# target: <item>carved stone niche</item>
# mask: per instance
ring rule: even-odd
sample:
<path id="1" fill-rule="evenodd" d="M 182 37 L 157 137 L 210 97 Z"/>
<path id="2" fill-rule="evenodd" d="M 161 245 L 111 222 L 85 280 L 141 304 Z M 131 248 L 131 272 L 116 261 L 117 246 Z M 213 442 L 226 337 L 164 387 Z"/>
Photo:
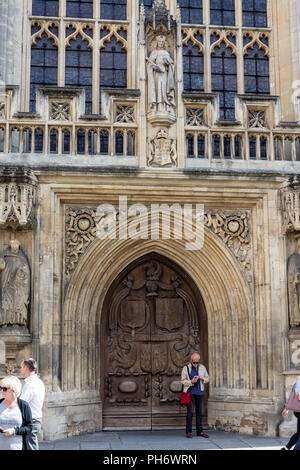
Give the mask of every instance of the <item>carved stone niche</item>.
<path id="1" fill-rule="evenodd" d="M 17 361 L 18 352 L 31 342 L 31 337 L 28 328 L 30 297 L 30 269 L 28 261 L 21 249 L 18 240 L 14 239 L 10 241 L 10 246 L 0 256 L 0 375 L 5 372 L 10 374 L 14 373 L 18 366 Z"/>
<path id="2" fill-rule="evenodd" d="M 147 97 L 147 119 L 153 126 L 168 127 L 172 125 L 176 120 L 176 96 L 175 63 L 176 31 L 176 22 L 170 14 L 165 5 L 165 0 L 155 0 L 151 9 L 144 21 L 146 32 L 146 43 Z"/>
<path id="3" fill-rule="evenodd" d="M 34 207 L 36 203 L 38 181 L 31 169 L 24 167 L 2 167 L 0 170 L 0 229 L 28 230 L 32 228 L 34 220 Z"/>

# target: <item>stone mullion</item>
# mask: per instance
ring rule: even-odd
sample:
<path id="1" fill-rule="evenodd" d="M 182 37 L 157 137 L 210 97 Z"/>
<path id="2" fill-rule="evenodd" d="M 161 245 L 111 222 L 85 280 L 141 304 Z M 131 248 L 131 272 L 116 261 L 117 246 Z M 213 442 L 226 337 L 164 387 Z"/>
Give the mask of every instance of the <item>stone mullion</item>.
<path id="1" fill-rule="evenodd" d="M 243 43 L 243 33 L 242 28 L 243 24 L 242 11 L 242 0 L 235 0 L 236 16 L 236 25 L 239 28 L 237 32 L 237 45 L 236 43 L 237 51 L 237 94 L 244 94 L 244 76 Z"/>
<path id="2" fill-rule="evenodd" d="M 92 83 L 92 114 L 99 114 L 100 92 L 100 55 L 99 44 L 100 36 L 99 31 L 100 33 L 99 24 L 96 19 L 93 34 L 93 60 Z"/>
<path id="3" fill-rule="evenodd" d="M 25 111 L 29 110 L 30 96 L 30 84 L 31 52 L 31 22 L 26 14 L 24 14 L 23 23 L 23 52 L 21 60 L 22 66 L 21 64 L 22 70 L 28 71 L 28 73 L 25 73 L 25 79 L 21 81 L 20 98 L 20 110 Z M 30 3 L 32 3 L 27 0 L 24 3 L 24 13 L 26 10 L 31 13 L 33 9 L 29 9 Z"/>
<path id="4" fill-rule="evenodd" d="M 65 55 L 66 41 L 65 34 L 66 36 L 65 30 L 66 32 L 65 22 L 63 18 L 61 16 L 60 23 L 60 28 L 58 42 L 58 86 L 60 87 L 64 87 L 65 85 Z"/>

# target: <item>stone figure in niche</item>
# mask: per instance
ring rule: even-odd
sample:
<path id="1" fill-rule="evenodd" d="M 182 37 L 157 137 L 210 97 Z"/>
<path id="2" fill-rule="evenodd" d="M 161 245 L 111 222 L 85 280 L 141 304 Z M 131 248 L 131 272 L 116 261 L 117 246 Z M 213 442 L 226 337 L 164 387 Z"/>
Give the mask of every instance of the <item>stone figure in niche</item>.
<path id="1" fill-rule="evenodd" d="M 289 310 L 290 326 L 293 328 L 300 326 L 300 236 L 298 239 L 296 253 L 290 256 L 288 263 L 288 288 L 289 306 Z"/>
<path id="2" fill-rule="evenodd" d="M 16 327 L 21 326 L 26 326 L 28 318 L 28 310 L 30 295 L 30 271 L 28 263 L 24 255 L 19 251 L 20 245 L 18 240 L 10 240 L 10 250 L 0 257 L 0 288 L 1 286 L 0 296 L 0 326 L 3 327 L 12 326 Z"/>
<path id="3" fill-rule="evenodd" d="M 146 58 L 147 62 L 148 88 L 148 99 L 149 111 L 168 113 L 174 115 L 175 113 L 175 91 L 174 68 L 174 62 L 167 49 L 166 35 L 160 34 L 156 37 L 154 48 L 149 57 Z"/>

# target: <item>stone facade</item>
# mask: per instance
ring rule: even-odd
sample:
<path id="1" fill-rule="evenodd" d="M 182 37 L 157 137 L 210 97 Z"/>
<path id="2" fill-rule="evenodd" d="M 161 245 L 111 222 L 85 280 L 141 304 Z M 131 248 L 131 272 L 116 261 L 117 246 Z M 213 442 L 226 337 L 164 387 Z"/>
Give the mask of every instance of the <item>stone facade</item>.
<path id="1" fill-rule="evenodd" d="M 179 408 L 178 372 L 193 350 L 199 350 L 211 377 L 205 400 L 205 418 L 210 428 L 266 435 L 291 435 L 294 421 L 282 422 L 281 413 L 292 384 L 300 373 L 300 231 L 299 32 L 297 26 L 299 7 L 297 0 L 268 0 L 268 27 L 251 29 L 242 27 L 242 1 L 236 0 L 236 27 L 210 26 L 207 2 L 203 2 L 203 25 L 182 24 L 180 8 L 174 0 L 154 0 L 152 9 L 131 0 L 127 1 L 127 21 L 99 22 L 98 5 L 93 20 L 65 20 L 66 0 L 60 2 L 60 18 L 32 17 L 31 0 L 22 0 L 9 16 L 2 1 L 0 12 L 5 47 L 1 49 L 0 64 L 6 63 L 0 96 L 0 374 L 20 374 L 18 366 L 24 355 L 37 358 L 41 376 L 47 386 L 43 432 L 47 439 L 118 427 L 159 428 L 184 427 L 185 410 Z M 255 44 L 264 50 L 270 65 L 270 93 L 263 95 L 247 94 L 240 80 L 235 98 L 235 121 L 219 119 L 219 93 L 213 92 L 209 70 L 211 56 L 223 41 L 237 59 L 237 70 L 243 77 L 243 57 Z M 159 229 L 157 237 L 150 237 L 150 210 L 153 204 L 203 206 L 204 243 L 201 249 L 186 251 L 187 232 L 165 239 Z M 92 113 L 85 113 L 85 92 L 83 87 L 65 87 L 63 70 L 64 48 L 79 36 L 83 38 L 94 53 Z M 58 48 L 58 85 L 37 89 L 36 112 L 29 111 L 30 67 L 30 48 L 44 33 Z M 127 88 L 102 88 L 99 109 L 99 53 L 113 37 L 127 53 Z M 182 49 L 188 42 L 205 55 L 204 92 L 184 91 Z M 117 236 L 100 239 L 97 231 L 103 222 L 97 208 L 104 203 L 116 208 Z M 140 230 L 134 223 L 133 205 L 144 205 L 138 223 L 148 226 L 148 232 L 135 237 L 119 237 L 124 229 L 124 207 L 120 209 L 120 197 L 128 198 L 126 230 Z M 7 320 L 3 285 L 8 274 L 13 281 L 11 320 Z M 114 368 L 110 370 L 106 358 L 113 353 Z M 10 24 L 19 24 L 20 42 Z M 116 151 L 120 135 L 124 151 Z M 60 28 L 71 29 L 66 38 Z M 177 215 L 173 212 L 170 220 L 175 224 Z M 195 233 L 196 220 L 189 229 Z M 161 417 L 156 421 L 152 418 L 156 412 Z M 174 309 L 173 320 L 167 316 Z M 167 365 L 160 359 L 167 355 Z"/>

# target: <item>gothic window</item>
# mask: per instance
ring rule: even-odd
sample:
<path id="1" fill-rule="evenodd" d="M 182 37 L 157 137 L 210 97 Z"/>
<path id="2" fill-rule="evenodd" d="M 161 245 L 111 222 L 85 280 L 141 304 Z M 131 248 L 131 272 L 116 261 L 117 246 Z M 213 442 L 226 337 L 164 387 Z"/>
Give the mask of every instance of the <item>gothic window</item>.
<path id="1" fill-rule="evenodd" d="M 242 140 L 240 136 L 235 136 L 234 141 L 234 155 L 235 159 L 242 159 Z"/>
<path id="2" fill-rule="evenodd" d="M 100 87 L 105 87 L 122 88 L 127 86 L 127 57 L 126 50 L 123 43 L 117 40 L 115 36 L 112 36 L 109 41 L 104 42 L 100 52 Z M 102 38 L 109 34 L 109 33 L 105 27 L 101 32 L 101 38 Z M 121 37 L 125 38 L 127 33 L 123 30 L 118 32 Z"/>
<path id="3" fill-rule="evenodd" d="M 210 0 L 210 24 L 214 25 L 235 26 L 235 0 Z"/>
<path id="4" fill-rule="evenodd" d="M 88 154 L 93 155 L 97 153 L 97 131 L 95 130 L 89 130 L 88 135 Z"/>
<path id="5" fill-rule="evenodd" d="M 193 158 L 195 157 L 194 150 L 194 138 L 193 134 L 187 134 L 186 139 L 186 147 L 187 157 L 189 158 Z"/>
<path id="6" fill-rule="evenodd" d="M 125 20 L 127 19 L 127 10 L 126 8 L 127 0 L 101 0 L 101 4 L 100 18 L 102 19 Z"/>
<path id="7" fill-rule="evenodd" d="M 49 145 L 50 153 L 58 153 L 58 133 L 57 129 L 50 129 L 49 138 Z"/>
<path id="8" fill-rule="evenodd" d="M 198 158 L 205 158 L 205 136 L 201 134 L 197 136 L 197 148 Z"/>
<path id="9" fill-rule="evenodd" d="M 41 16 L 58 17 L 59 13 L 59 0 L 32 0 L 32 15 L 37 16 Z"/>
<path id="10" fill-rule="evenodd" d="M 260 94 L 270 94 L 269 73 L 269 60 L 267 54 L 267 52 L 256 43 L 247 48 L 244 58 L 244 73 L 245 89 L 245 93 Z M 248 38 L 244 38 L 244 44 L 247 39 Z"/>
<path id="11" fill-rule="evenodd" d="M 80 128 L 77 132 L 77 153 L 80 154 L 85 154 L 85 131 L 81 129 Z"/>
<path id="12" fill-rule="evenodd" d="M 24 153 L 30 153 L 32 150 L 32 130 L 28 128 L 27 129 L 23 129 L 22 138 L 23 136 L 23 147 L 22 149 Z"/>
<path id="13" fill-rule="evenodd" d="M 34 139 L 34 149 L 35 153 L 43 153 L 43 130 L 39 128 L 37 128 L 36 130 L 35 128 Z"/>
<path id="14" fill-rule="evenodd" d="M 123 155 L 124 153 L 124 133 L 121 131 L 117 131 L 115 134 L 115 154 L 118 155 Z"/>
<path id="15" fill-rule="evenodd" d="M 93 18 L 93 0 L 67 0 L 66 3 L 66 15 L 67 17 L 76 18 Z"/>
<path id="16" fill-rule="evenodd" d="M 267 27 L 267 9 L 266 0 L 243 0 L 242 6 L 243 10 L 243 26 L 248 27 L 256 27 L 258 28 Z"/>
<path id="17" fill-rule="evenodd" d="M 219 135 L 215 134 L 214 136 L 213 134 L 213 158 L 215 159 L 219 159 L 220 157 L 220 150 L 221 140 Z"/>
<path id="18" fill-rule="evenodd" d="M 203 54 L 199 47 L 193 44 L 191 40 L 189 40 L 186 45 L 183 46 L 183 74 L 184 90 L 189 91 L 204 91 L 204 67 Z"/>
<path id="19" fill-rule="evenodd" d="M 77 35 L 76 38 L 70 40 L 66 49 L 65 76 L 65 82 L 66 86 L 81 87 L 85 87 L 85 110 L 87 114 L 92 113 L 92 78 L 93 56 L 92 48 L 89 45 L 88 41 L 83 39 L 81 35 Z M 89 28 L 85 28 L 84 32 L 91 37 L 93 32 Z M 73 28 L 68 28 L 67 32 L 67 36 L 72 33 Z"/>
<path id="20" fill-rule="evenodd" d="M 106 130 L 101 130 L 100 133 L 100 154 L 102 154 L 107 155 L 109 152 L 109 132 Z"/>
<path id="21" fill-rule="evenodd" d="M 178 4 L 180 5 L 181 9 L 181 22 L 183 23 L 198 24 L 202 24 L 203 22 L 202 0 L 179 0 Z"/>
<path id="22" fill-rule="evenodd" d="M 219 96 L 220 116 L 221 120 L 235 120 L 235 96 L 237 92 L 237 80 L 236 57 L 232 49 L 223 41 L 215 47 L 211 59 L 212 83 L 212 92 L 218 92 Z"/>
<path id="23" fill-rule="evenodd" d="M 30 94 L 30 111 L 35 112 L 36 110 L 36 91 L 39 86 L 57 86 L 57 78 L 58 70 L 57 66 L 58 60 L 58 54 L 57 47 L 55 43 L 55 39 L 45 32 L 43 32 L 41 36 L 35 38 L 31 48 L 31 63 Z M 33 24 L 32 33 L 34 34 L 40 30 L 39 26 Z M 49 28 L 50 34 L 54 32 L 57 34 L 57 28 Z"/>

